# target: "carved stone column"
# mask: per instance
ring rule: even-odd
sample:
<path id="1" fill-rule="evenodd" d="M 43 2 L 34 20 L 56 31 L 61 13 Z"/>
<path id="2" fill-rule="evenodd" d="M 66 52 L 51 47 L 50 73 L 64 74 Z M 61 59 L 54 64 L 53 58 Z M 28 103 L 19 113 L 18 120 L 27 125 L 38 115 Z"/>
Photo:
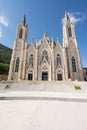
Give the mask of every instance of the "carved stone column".
<path id="1" fill-rule="evenodd" d="M 19 55 L 21 55 L 20 58 L 19 69 L 18 76 L 18 80 L 21 80 L 22 79 L 22 75 L 23 65 L 23 60 L 24 54 L 23 56 L 24 50 L 24 44 L 22 44 L 21 54 Z"/>
<path id="2" fill-rule="evenodd" d="M 37 48 L 35 52 L 35 55 L 34 64 L 35 62 L 34 67 L 34 71 L 35 69 L 34 74 L 34 80 L 37 80 L 37 74 L 38 76 L 37 72 L 38 74 L 37 67 L 37 50 L 38 52 Z"/>
<path id="3" fill-rule="evenodd" d="M 22 79 L 25 80 L 26 78 L 26 66 L 27 54 L 27 43 L 25 44 L 24 57 L 23 68 Z"/>
<path id="4" fill-rule="evenodd" d="M 10 63 L 10 67 L 9 71 L 8 80 L 12 80 L 13 78 L 13 74 L 15 70 L 14 71 L 15 63 L 15 55 L 16 51 L 15 53 L 16 49 L 15 51 L 16 47 L 16 41 L 14 41 L 14 46 L 12 54 Z"/>
<path id="5" fill-rule="evenodd" d="M 63 78 L 64 80 L 68 80 L 68 70 L 67 61 L 67 57 L 65 48 L 63 48 L 63 58 L 64 60 L 63 71 L 64 69 L 63 74 Z"/>

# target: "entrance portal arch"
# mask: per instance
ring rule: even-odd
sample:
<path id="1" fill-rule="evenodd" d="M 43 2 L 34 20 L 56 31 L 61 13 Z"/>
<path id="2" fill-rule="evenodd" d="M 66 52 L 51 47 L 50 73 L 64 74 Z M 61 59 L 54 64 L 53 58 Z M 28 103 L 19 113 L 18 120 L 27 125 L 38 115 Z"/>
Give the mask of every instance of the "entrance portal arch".
<path id="1" fill-rule="evenodd" d="M 42 64 L 41 71 L 41 78 L 42 76 L 41 80 L 45 81 L 49 80 L 49 71 L 48 66 L 49 65 L 45 64 L 43 66 Z"/>
<path id="2" fill-rule="evenodd" d="M 47 81 L 48 79 L 48 71 L 42 71 L 42 79 L 43 81 Z"/>
<path id="3" fill-rule="evenodd" d="M 63 72 L 61 68 L 57 70 L 56 73 L 56 80 L 61 81 L 63 80 Z"/>

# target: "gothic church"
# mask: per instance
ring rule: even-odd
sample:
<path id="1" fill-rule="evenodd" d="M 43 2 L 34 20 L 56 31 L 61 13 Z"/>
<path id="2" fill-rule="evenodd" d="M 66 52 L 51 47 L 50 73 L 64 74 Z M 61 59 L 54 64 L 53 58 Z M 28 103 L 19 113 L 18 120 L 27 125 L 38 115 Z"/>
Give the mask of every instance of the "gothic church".
<path id="1" fill-rule="evenodd" d="M 78 43 L 76 37 L 74 27 L 74 23 L 71 22 L 70 18 L 68 13 L 65 14 L 65 19 L 63 23 L 63 43 L 61 44 L 58 42 L 60 41 L 54 42 L 54 40 L 49 38 L 46 32 L 44 35 L 42 39 L 38 41 L 37 40 L 35 45 L 33 42 L 29 45 L 28 44 L 28 27 L 26 23 L 26 19 L 25 15 L 22 21 L 19 25 L 17 29 L 17 31 L 16 38 L 14 42 L 14 46 L 11 59 L 9 72 L 8 79 L 9 80 L 24 80 L 43 81 L 41 80 L 48 81 L 59 81 L 70 80 L 74 81 L 76 80 L 81 81 L 84 79 L 83 76 L 83 72 L 81 60 L 79 51 L 78 47 Z"/>

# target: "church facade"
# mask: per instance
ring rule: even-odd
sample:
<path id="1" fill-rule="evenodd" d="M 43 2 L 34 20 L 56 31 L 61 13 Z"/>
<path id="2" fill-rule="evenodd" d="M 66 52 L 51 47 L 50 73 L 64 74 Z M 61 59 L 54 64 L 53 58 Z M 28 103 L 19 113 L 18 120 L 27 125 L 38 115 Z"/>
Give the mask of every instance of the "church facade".
<path id="1" fill-rule="evenodd" d="M 80 81 L 84 80 L 83 73 L 82 65 L 77 41 L 74 27 L 74 23 L 71 22 L 68 12 L 67 14 L 66 12 L 65 17 L 63 24 L 63 42 L 61 45 L 59 41 L 55 42 L 47 36 L 47 33 L 44 33 L 44 35 L 42 39 L 41 40 L 37 40 L 35 45 L 33 42 L 29 45 L 28 44 L 28 27 L 26 23 L 26 19 L 25 15 L 22 21 L 19 25 L 17 29 L 17 31 L 16 38 L 14 42 L 14 46 L 11 59 L 9 72 L 8 79 L 9 80 L 34 80 L 43 81 L 41 80 L 47 81 L 45 80 L 52 81 L 57 81 L 72 80 L 72 81 L 76 80 Z"/>

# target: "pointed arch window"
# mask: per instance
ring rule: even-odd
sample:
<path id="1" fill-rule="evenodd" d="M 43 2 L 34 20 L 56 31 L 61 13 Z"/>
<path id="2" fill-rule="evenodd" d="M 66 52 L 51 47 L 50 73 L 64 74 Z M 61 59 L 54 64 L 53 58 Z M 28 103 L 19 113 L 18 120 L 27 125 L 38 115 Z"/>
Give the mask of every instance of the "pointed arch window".
<path id="1" fill-rule="evenodd" d="M 61 65 L 61 58 L 60 54 L 57 54 L 57 59 L 56 57 L 57 62 L 57 66 L 60 65 Z"/>
<path id="2" fill-rule="evenodd" d="M 33 54 L 30 54 L 29 61 L 29 66 L 30 64 L 33 68 L 34 64 L 34 58 Z"/>
<path id="3" fill-rule="evenodd" d="M 71 27 L 68 27 L 68 33 L 69 37 L 72 37 L 72 34 Z"/>
<path id="4" fill-rule="evenodd" d="M 15 72 L 18 72 L 19 68 L 19 61 L 20 61 L 19 57 L 17 57 L 16 62 L 15 68 Z"/>
<path id="5" fill-rule="evenodd" d="M 23 30 L 21 29 L 19 33 L 19 38 L 21 39 L 23 34 Z"/>
<path id="6" fill-rule="evenodd" d="M 72 57 L 72 71 L 75 72 L 76 72 L 76 64 L 75 59 L 76 58 Z"/>
<path id="7" fill-rule="evenodd" d="M 48 53 L 45 49 L 42 54 L 42 62 L 44 58 L 45 59 L 48 61 Z"/>

